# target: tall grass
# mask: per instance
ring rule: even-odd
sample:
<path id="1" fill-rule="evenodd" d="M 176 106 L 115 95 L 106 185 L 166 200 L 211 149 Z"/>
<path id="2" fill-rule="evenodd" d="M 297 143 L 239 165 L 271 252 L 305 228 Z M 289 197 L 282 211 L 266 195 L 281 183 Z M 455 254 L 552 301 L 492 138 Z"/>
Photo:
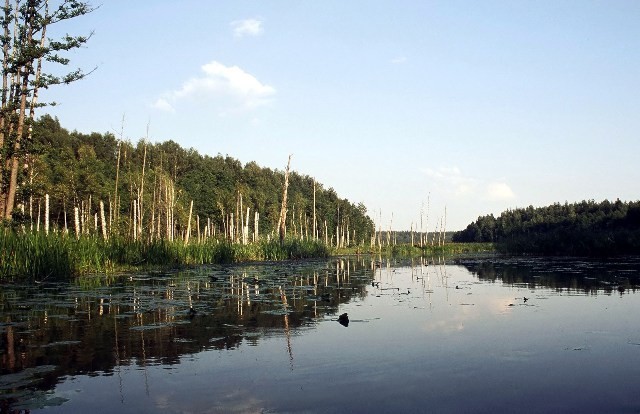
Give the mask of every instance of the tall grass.
<path id="1" fill-rule="evenodd" d="M 173 267 L 177 266 L 216 263 L 228 263 L 244 261 L 279 260 L 329 256 L 329 251 L 323 243 L 293 239 L 286 239 L 282 245 L 277 241 L 266 241 L 245 245 L 210 240 L 205 243 L 196 243 L 186 244 L 181 241 L 172 242 L 161 240 L 150 242 L 134 241 L 119 237 L 113 237 L 107 241 L 96 237 L 83 236 L 78 239 L 66 234 L 52 232 L 48 235 L 34 232 L 18 233 L 9 229 L 0 229 L 0 279 L 8 279 L 29 278 L 42 279 L 50 277 L 60 278 L 91 273 L 104 273 L 147 266 Z"/>
<path id="2" fill-rule="evenodd" d="M 19 233 L 8 228 L 0 228 L 0 280 L 27 278 L 43 279 L 51 277 L 62 278 L 91 273 L 110 273 L 121 270 L 130 270 L 147 266 L 173 267 L 188 265 L 250 261 L 272 261 L 324 257 L 337 254 L 368 253 L 364 247 L 332 250 L 320 241 L 305 241 L 293 238 L 285 239 L 283 244 L 276 240 L 267 240 L 245 245 L 213 240 L 202 243 L 185 244 L 181 241 L 158 240 L 151 242 L 135 241 L 121 237 L 113 237 L 106 241 L 98 237 L 82 236 L 78 239 L 70 235 L 53 231 L 48 235 L 36 232 Z M 417 257 L 422 255 L 447 254 L 475 251 L 486 251 L 494 248 L 491 244 L 448 243 L 442 246 L 429 246 L 424 248 L 403 244 L 376 249 L 370 253 L 399 257 Z"/>

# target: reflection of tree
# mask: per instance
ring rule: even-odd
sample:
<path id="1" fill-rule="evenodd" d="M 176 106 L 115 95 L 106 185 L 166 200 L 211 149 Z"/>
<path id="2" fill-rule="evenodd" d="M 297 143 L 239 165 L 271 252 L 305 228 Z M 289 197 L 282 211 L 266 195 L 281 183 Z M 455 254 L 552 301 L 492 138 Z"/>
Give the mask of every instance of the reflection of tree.
<path id="1" fill-rule="evenodd" d="M 601 260 L 557 258 L 511 258 L 509 259 L 458 259 L 456 263 L 462 265 L 481 280 L 494 282 L 501 280 L 504 284 L 526 286 L 531 289 L 541 288 L 566 289 L 587 294 L 595 294 L 602 292 L 609 294 L 615 290 L 621 293 L 629 290 L 635 292 L 640 285 L 640 263 L 633 259 Z"/>
<path id="2" fill-rule="evenodd" d="M 60 377 L 70 375 L 120 374 L 122 365 L 179 364 L 182 355 L 208 350 L 227 350 L 239 348 L 243 344 L 256 345 L 264 335 L 286 335 L 289 339 L 289 350 L 291 358 L 290 333 L 305 325 L 313 325 L 326 316 L 336 314 L 339 305 L 366 294 L 366 286 L 371 280 L 370 262 L 343 259 L 335 262 L 320 261 L 303 263 L 240 265 L 223 268 L 204 268 L 190 272 L 139 277 L 133 276 L 106 280 L 106 286 L 51 284 L 44 287 L 4 287 L 0 294 L 3 313 L 7 315 L 0 326 L 1 374 L 17 373 L 31 367 L 46 365 L 56 366 L 51 372 L 44 373 L 38 387 L 44 390 L 53 388 Z"/>

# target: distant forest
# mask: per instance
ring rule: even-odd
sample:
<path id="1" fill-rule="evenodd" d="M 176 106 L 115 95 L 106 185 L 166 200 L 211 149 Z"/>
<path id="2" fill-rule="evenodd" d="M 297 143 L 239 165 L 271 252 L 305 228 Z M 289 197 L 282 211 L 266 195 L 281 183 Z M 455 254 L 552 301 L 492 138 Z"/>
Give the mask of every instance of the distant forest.
<path id="1" fill-rule="evenodd" d="M 30 144 L 28 161 L 21 173 L 13 225 L 43 226 L 46 194 L 49 199 L 49 217 L 53 228 L 73 230 L 77 218 L 82 224 L 82 232 L 100 232 L 98 223 L 103 213 L 109 230 L 137 238 L 181 238 L 189 228 L 192 234 L 222 237 L 236 241 L 244 237 L 276 235 L 283 193 L 284 172 L 261 167 L 255 161 L 244 164 L 233 158 L 219 154 L 215 156 L 202 155 L 193 149 L 185 149 L 173 141 L 154 143 L 141 140 L 134 144 L 113 134 L 70 132 L 62 127 L 57 119 L 46 115 L 33 123 L 33 140 Z M 375 229 L 363 203 L 355 204 L 338 196 L 333 188 L 326 188 L 312 178 L 292 171 L 289 176 L 287 227 L 287 235 L 313 238 L 314 196 L 315 192 L 316 237 L 334 244 L 339 240 L 342 245 L 369 242 Z M 283 154 L 284 168 L 287 154 Z"/>
<path id="2" fill-rule="evenodd" d="M 640 201 L 632 202 L 623 202 L 619 200 L 612 202 L 605 200 L 599 203 L 591 200 L 571 204 L 567 203 L 563 204 L 557 203 L 547 207 L 536 208 L 532 206 L 505 211 L 497 219 L 492 215 L 482 216 L 462 230 L 454 234 L 453 242 L 494 242 L 499 250 L 512 253 L 525 253 L 591 255 L 640 254 Z"/>

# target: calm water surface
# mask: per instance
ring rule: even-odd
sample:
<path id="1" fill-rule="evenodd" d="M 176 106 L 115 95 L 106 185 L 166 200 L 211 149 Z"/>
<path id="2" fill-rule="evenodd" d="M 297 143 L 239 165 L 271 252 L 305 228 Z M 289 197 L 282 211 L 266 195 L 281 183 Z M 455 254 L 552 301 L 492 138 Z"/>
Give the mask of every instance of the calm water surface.
<path id="1" fill-rule="evenodd" d="M 400 261 L 366 257 L 290 263 L 202 267 L 180 272 L 138 274 L 130 276 L 85 278 L 71 283 L 3 284 L 0 289 L 0 413 L 49 412 L 274 413 L 399 412 L 640 412 L 640 295 L 640 258 L 606 260 L 511 258 L 488 256 L 449 259 L 435 258 Z"/>

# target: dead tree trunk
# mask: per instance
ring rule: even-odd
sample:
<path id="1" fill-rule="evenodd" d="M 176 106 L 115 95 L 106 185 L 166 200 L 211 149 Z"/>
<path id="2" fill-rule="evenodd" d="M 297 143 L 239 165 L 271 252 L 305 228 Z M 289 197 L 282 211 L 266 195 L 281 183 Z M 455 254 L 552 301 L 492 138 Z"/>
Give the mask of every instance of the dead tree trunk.
<path id="1" fill-rule="evenodd" d="M 287 201 L 288 184 L 291 156 L 293 155 L 289 155 L 288 159 L 288 163 L 285 172 L 285 178 L 283 188 L 283 197 L 281 207 L 279 222 L 279 232 L 280 244 L 283 245 L 285 236 L 286 228 Z"/>

